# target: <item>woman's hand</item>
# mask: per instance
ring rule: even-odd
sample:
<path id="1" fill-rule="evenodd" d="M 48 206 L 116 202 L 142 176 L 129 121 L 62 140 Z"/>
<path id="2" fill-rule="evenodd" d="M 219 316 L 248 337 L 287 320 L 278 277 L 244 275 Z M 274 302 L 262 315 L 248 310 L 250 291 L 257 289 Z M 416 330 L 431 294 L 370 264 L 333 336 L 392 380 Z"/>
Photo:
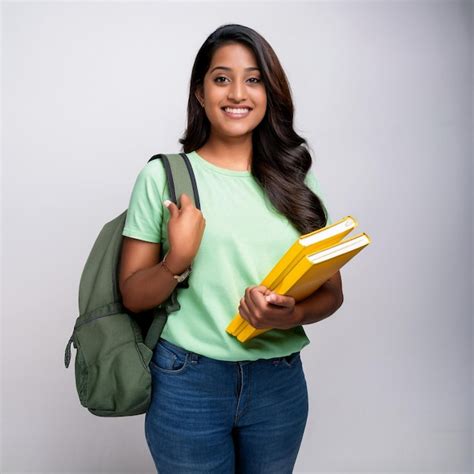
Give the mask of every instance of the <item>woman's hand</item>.
<path id="1" fill-rule="evenodd" d="M 254 328 L 259 329 L 271 328 L 280 329 L 289 329 L 298 325 L 296 320 L 297 316 L 295 311 L 296 305 L 296 301 L 292 296 L 280 295 L 271 291 L 266 287 L 261 285 L 259 286 L 253 286 L 246 288 L 244 297 L 240 299 L 240 304 L 238 310 L 240 315 L 251 324 Z"/>
<path id="2" fill-rule="evenodd" d="M 168 209 L 170 214 L 170 218 L 168 224 L 168 235 L 170 252 L 175 260 L 179 260 L 184 268 L 190 265 L 197 253 L 200 246 L 205 228 L 206 221 L 200 209 L 196 208 L 191 198 L 187 194 L 183 193 L 180 198 L 181 209 L 175 203 L 168 201 L 164 202 Z"/>

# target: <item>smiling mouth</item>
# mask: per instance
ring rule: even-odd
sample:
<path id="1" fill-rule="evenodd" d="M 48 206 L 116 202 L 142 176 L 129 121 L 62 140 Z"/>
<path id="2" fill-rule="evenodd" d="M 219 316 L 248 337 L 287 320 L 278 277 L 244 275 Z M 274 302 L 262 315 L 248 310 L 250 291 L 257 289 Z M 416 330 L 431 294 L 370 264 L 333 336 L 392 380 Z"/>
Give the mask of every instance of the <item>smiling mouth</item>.
<path id="1" fill-rule="evenodd" d="M 222 109 L 227 116 L 233 118 L 241 118 L 245 117 L 249 114 L 252 109 L 247 107 L 223 107 Z"/>

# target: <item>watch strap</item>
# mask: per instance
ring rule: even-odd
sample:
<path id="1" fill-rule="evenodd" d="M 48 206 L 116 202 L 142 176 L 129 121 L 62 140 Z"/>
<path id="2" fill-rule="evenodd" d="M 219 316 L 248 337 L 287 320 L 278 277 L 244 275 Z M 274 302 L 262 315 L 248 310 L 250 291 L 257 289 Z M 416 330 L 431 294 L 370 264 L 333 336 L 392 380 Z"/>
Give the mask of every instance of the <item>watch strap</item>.
<path id="1" fill-rule="evenodd" d="M 191 266 L 188 267 L 183 273 L 179 274 L 174 274 L 174 272 L 170 269 L 166 263 L 166 258 L 168 255 L 168 253 L 166 253 L 162 261 L 161 262 L 162 266 L 179 282 L 183 281 L 188 275 L 189 274 L 191 270 Z"/>

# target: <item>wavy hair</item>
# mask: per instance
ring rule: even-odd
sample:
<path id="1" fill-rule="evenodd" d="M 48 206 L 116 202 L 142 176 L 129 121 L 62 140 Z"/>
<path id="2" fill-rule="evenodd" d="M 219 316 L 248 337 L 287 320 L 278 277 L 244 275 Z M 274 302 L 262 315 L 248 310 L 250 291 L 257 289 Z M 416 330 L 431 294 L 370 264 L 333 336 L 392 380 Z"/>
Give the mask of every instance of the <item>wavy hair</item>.
<path id="1" fill-rule="evenodd" d="M 327 220 L 322 200 L 305 185 L 304 180 L 311 167 L 312 159 L 308 150 L 307 141 L 295 132 L 293 125 L 294 107 L 287 77 L 272 47 L 261 35 L 251 28 L 237 24 L 224 24 L 209 35 L 200 48 L 195 59 L 191 75 L 187 111 L 187 125 L 183 137 L 179 139 L 186 154 L 203 146 L 208 140 L 210 133 L 210 123 L 195 94 L 196 90 L 203 85 L 204 77 L 210 66 L 213 55 L 219 47 L 232 43 L 239 43 L 251 49 L 255 55 L 267 96 L 267 110 L 262 120 L 252 132 L 252 160 L 251 173 L 262 187 L 273 206 L 289 220 L 301 234 L 307 233 L 326 226 Z"/>

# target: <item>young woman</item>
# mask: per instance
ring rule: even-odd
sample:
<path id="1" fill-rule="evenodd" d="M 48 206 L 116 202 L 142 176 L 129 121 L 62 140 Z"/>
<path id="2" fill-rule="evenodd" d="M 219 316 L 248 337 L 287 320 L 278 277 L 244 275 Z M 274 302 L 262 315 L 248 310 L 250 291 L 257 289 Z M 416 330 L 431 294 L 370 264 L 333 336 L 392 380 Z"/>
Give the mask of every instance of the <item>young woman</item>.
<path id="1" fill-rule="evenodd" d="M 312 160 L 303 140 L 293 129 L 293 106 L 288 82 L 276 54 L 266 40 L 253 29 L 230 23 L 219 28 L 208 37 L 198 52 L 191 74 L 187 128 L 181 142 L 195 174 L 201 203 L 200 211 L 186 194 L 180 196 L 181 209 L 171 203 L 163 165 L 159 159 L 147 163 L 139 174 L 132 192 L 125 225 L 120 272 L 120 286 L 125 306 L 137 313 L 152 308 L 168 298 L 178 281 L 172 276 L 182 274 L 192 265 L 188 288 L 179 289 L 180 310 L 169 315 L 150 364 L 152 375 L 152 401 L 145 418 L 145 436 L 159 474 L 256 473 L 286 474 L 292 472 L 303 436 L 308 414 L 308 392 L 299 351 L 310 342 L 301 326 L 327 318 L 339 308 L 343 300 L 341 279 L 339 271 L 312 295 L 298 304 L 292 297 L 277 295 L 270 301 L 271 291 L 258 284 L 298 236 L 326 225 L 329 217 L 316 179 L 311 170 Z M 256 328 L 270 327 L 274 328 L 243 344 L 224 330 L 237 312 Z M 167 260 L 160 261 L 160 250 Z"/>

